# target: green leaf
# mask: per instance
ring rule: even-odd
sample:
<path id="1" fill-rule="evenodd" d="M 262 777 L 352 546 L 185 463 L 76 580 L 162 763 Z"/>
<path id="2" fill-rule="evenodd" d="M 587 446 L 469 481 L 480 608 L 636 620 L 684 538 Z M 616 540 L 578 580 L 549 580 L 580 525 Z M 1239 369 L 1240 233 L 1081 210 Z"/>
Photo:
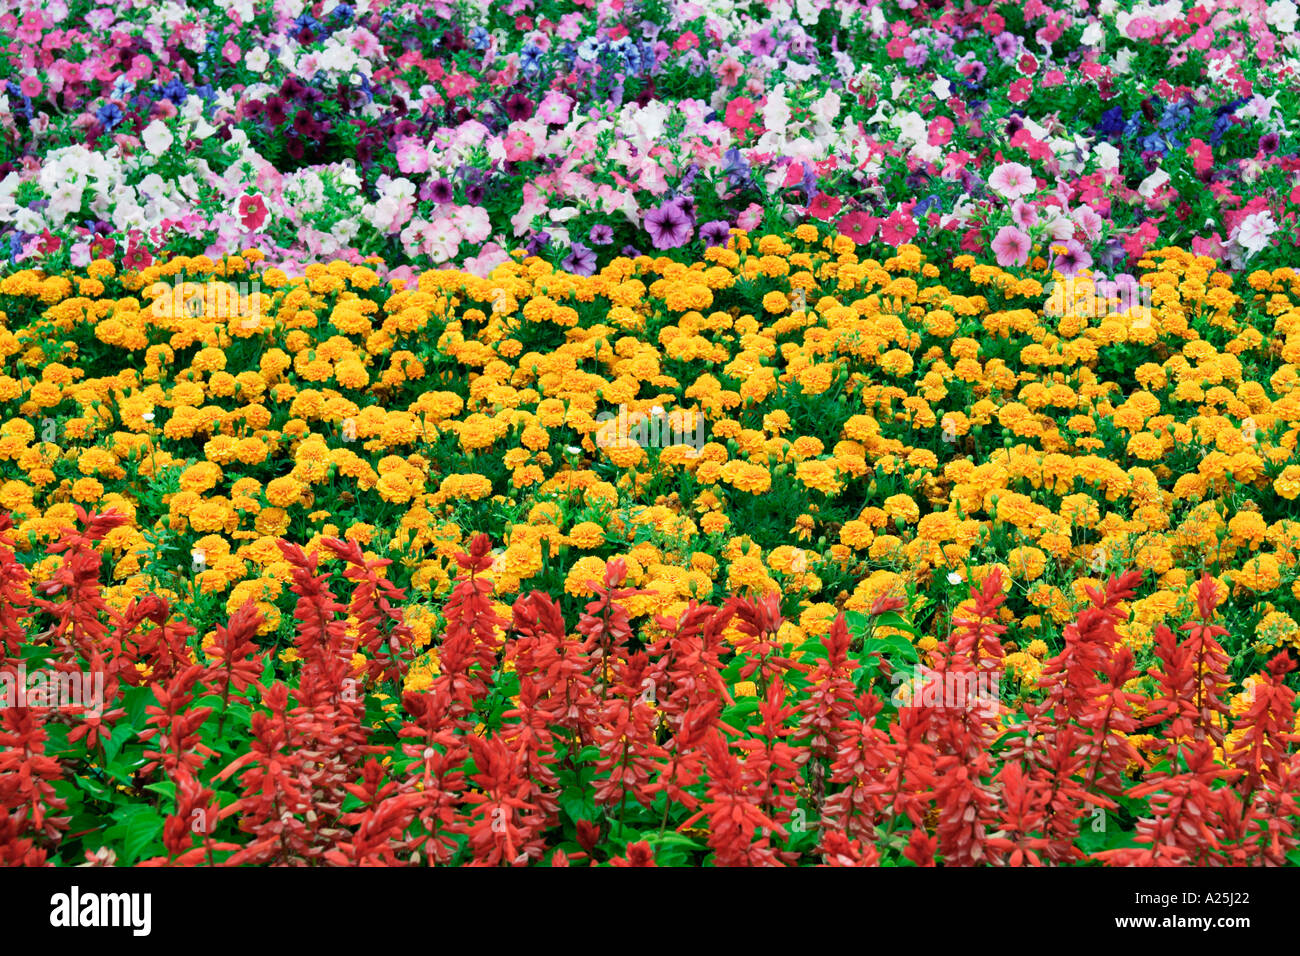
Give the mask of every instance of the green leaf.
<path id="1" fill-rule="evenodd" d="M 114 764 L 119 753 L 126 742 L 135 737 L 136 731 L 129 723 L 121 722 L 114 726 L 111 734 L 104 742 L 105 755 L 107 764 Z"/>
<path id="2" fill-rule="evenodd" d="M 914 665 L 919 662 L 919 655 L 914 645 L 901 635 L 889 635 L 884 637 L 871 639 L 864 642 L 863 649 L 863 655 L 878 654 L 892 662 L 899 661 Z"/>
<path id="3" fill-rule="evenodd" d="M 738 703 L 731 707 L 725 709 L 722 718 L 725 723 L 733 723 L 743 718 L 756 711 L 762 702 L 757 698 L 748 698 Z"/>
<path id="4" fill-rule="evenodd" d="M 112 817 L 120 822 L 104 831 L 105 842 L 120 841 L 121 847 L 119 858 L 124 865 L 132 865 L 145 857 L 147 851 L 160 848 L 159 840 L 165 821 L 154 807 L 142 804 L 131 804 L 118 809 Z"/>
<path id="5" fill-rule="evenodd" d="M 646 835 L 646 841 L 653 846 L 663 845 L 672 846 L 680 846 L 695 850 L 701 850 L 705 847 L 696 840 L 684 834 L 670 831 L 661 835 Z"/>
<path id="6" fill-rule="evenodd" d="M 161 781 L 145 785 L 144 789 L 161 795 L 171 800 L 175 799 L 176 788 L 174 783 L 170 781 Z"/>
<path id="7" fill-rule="evenodd" d="M 561 808 L 569 818 L 575 822 L 582 820 L 593 821 L 597 814 L 591 789 L 585 788 L 578 790 L 568 790 L 561 794 L 557 801 Z"/>

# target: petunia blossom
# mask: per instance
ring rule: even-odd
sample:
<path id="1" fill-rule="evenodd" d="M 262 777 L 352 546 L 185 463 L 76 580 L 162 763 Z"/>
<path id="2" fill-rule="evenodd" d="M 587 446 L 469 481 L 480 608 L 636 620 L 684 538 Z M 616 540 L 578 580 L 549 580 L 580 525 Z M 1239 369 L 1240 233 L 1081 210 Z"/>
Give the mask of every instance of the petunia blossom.
<path id="1" fill-rule="evenodd" d="M 1008 201 L 1033 194 L 1037 188 L 1032 172 L 1028 167 L 1018 163 L 1003 163 L 994 169 L 988 180 L 988 186 Z"/>
<path id="2" fill-rule="evenodd" d="M 1022 266 L 1026 264 L 1031 247 L 1031 240 L 1027 233 L 1013 226 L 1003 226 L 992 241 L 992 249 L 995 254 L 998 265 L 1004 268 L 1012 266 Z"/>

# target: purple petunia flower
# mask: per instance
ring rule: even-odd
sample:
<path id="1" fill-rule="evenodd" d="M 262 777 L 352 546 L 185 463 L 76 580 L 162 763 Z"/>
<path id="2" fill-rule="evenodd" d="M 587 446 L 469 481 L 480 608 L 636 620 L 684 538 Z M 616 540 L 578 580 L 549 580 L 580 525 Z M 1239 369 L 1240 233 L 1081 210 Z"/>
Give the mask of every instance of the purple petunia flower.
<path id="1" fill-rule="evenodd" d="M 769 31 L 761 30 L 750 36 L 749 45 L 750 51 L 753 55 L 758 56 L 771 55 L 775 50 L 777 45 L 775 39 Z"/>
<path id="2" fill-rule="evenodd" d="M 1099 254 L 1099 264 L 1107 271 L 1113 270 L 1127 258 L 1122 241 L 1115 236 L 1106 241 Z"/>
<path id="3" fill-rule="evenodd" d="M 449 180 L 444 177 L 430 183 L 429 191 L 429 195 L 432 201 L 441 204 L 450 203 L 454 197 L 453 187 Z"/>
<path id="4" fill-rule="evenodd" d="M 530 97 L 521 92 L 517 92 L 505 100 L 504 106 L 507 116 L 513 121 L 521 121 L 529 119 L 535 111 L 535 107 Z"/>
<path id="5" fill-rule="evenodd" d="M 613 240 L 613 231 L 611 227 L 605 224 L 598 224 L 593 225 L 589 233 L 589 240 L 593 245 L 602 246 L 610 244 Z"/>
<path id="6" fill-rule="evenodd" d="M 645 217 L 644 224 L 656 249 L 665 250 L 680 247 L 690 239 L 693 228 L 690 218 L 685 214 L 676 202 L 668 202 L 648 212 Z"/>
<path id="7" fill-rule="evenodd" d="M 1010 33 L 1004 32 L 996 37 L 994 41 L 994 47 L 999 57 L 1004 61 L 1006 61 L 1014 57 L 1018 50 L 1017 37 Z"/>
<path id="8" fill-rule="evenodd" d="M 283 124 L 287 119 L 286 104 L 279 96 L 271 96 L 265 101 L 264 108 L 264 114 L 269 124 L 273 126 L 278 126 Z"/>
<path id="9" fill-rule="evenodd" d="M 620 252 L 621 255 L 628 258 L 638 258 L 642 254 L 640 250 L 633 246 L 629 245 L 625 245 Z"/>
<path id="10" fill-rule="evenodd" d="M 1280 144 L 1280 136 L 1275 132 L 1264 133 L 1259 139 L 1258 144 L 1259 150 L 1266 155 L 1270 155 L 1276 151 Z"/>
<path id="11" fill-rule="evenodd" d="M 596 253 L 585 245 L 575 242 L 571 247 L 569 255 L 562 260 L 561 267 L 569 273 L 586 276 L 592 275 L 596 270 Z"/>
<path id="12" fill-rule="evenodd" d="M 1068 277 L 1076 275 L 1083 269 L 1092 265 L 1093 259 L 1089 252 L 1077 240 L 1071 239 L 1065 242 L 1065 251 L 1057 255 L 1053 263 L 1053 268 Z"/>
<path id="13" fill-rule="evenodd" d="M 466 187 L 465 192 L 466 201 L 471 205 L 480 205 L 484 198 L 485 192 L 483 186 L 477 183 L 472 183 Z"/>
<path id="14" fill-rule="evenodd" d="M 525 247 L 528 255 L 535 256 L 539 254 L 542 248 L 546 246 L 550 241 L 550 235 L 544 232 L 540 232 L 531 237 Z"/>
<path id="15" fill-rule="evenodd" d="M 707 246 L 724 246 L 729 239 L 730 225 L 726 220 L 716 220 L 705 223 L 700 229 L 700 235 Z"/>

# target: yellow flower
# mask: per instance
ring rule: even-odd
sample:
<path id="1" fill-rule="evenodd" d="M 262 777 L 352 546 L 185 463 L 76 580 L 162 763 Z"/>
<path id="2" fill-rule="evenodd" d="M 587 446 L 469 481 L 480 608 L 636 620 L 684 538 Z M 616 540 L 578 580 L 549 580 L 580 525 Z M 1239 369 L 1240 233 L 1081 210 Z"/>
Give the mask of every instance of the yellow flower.
<path id="1" fill-rule="evenodd" d="M 567 536 L 571 544 L 583 550 L 589 550 L 599 547 L 604 543 L 605 537 L 604 529 L 594 522 L 587 521 L 575 525 L 569 532 Z"/>
<path id="2" fill-rule="evenodd" d="M 1287 500 L 1295 500 L 1300 494 L 1300 466 L 1289 464 L 1273 482 L 1273 488 L 1279 496 Z"/>
<path id="3" fill-rule="evenodd" d="M 1276 589 L 1281 583 L 1280 567 L 1275 557 L 1267 554 L 1259 554 L 1247 561 L 1235 575 L 1236 583 L 1256 593 L 1264 593 Z"/>
<path id="4" fill-rule="evenodd" d="M 911 524 L 916 522 L 920 516 L 919 508 L 915 501 L 909 496 L 901 494 L 896 494 L 884 499 L 884 509 L 887 516 L 892 519 L 901 519 L 905 522 Z"/>

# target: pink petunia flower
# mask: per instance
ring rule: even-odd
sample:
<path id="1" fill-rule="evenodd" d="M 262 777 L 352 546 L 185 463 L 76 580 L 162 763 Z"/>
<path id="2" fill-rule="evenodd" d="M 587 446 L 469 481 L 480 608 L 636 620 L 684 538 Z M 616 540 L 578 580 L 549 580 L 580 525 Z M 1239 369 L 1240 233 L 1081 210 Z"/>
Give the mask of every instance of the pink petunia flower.
<path id="1" fill-rule="evenodd" d="M 549 124 L 562 125 L 568 121 L 573 102 L 571 98 L 564 94 L 554 91 L 547 93 L 538 108 L 537 117 L 543 122 Z"/>
<path id="2" fill-rule="evenodd" d="M 989 187 L 1009 201 L 1032 194 L 1038 190 L 1031 169 L 1019 163 L 1003 163 L 994 169 L 988 180 Z"/>
<path id="3" fill-rule="evenodd" d="M 533 158 L 535 146 L 533 138 L 521 129 L 511 129 L 504 138 L 504 145 L 507 160 L 513 162 L 527 161 Z"/>
<path id="4" fill-rule="evenodd" d="M 887 243 L 896 247 L 910 241 L 917 233 L 917 225 L 911 216 L 896 208 L 884 222 L 881 229 L 881 238 Z"/>
<path id="5" fill-rule="evenodd" d="M 1071 216 L 1076 224 L 1081 228 L 1086 238 L 1091 241 L 1095 241 L 1099 236 L 1104 223 L 1102 217 L 1089 206 L 1085 204 L 1072 211 Z"/>
<path id="6" fill-rule="evenodd" d="M 1026 230 L 1037 224 L 1039 217 L 1037 209 L 1033 204 L 1027 203 L 1022 199 L 1017 199 L 1012 203 L 1011 212 L 1013 220 L 1018 227 Z"/>
<path id="7" fill-rule="evenodd" d="M 939 116 L 930 121 L 928 132 L 928 143 L 932 146 L 939 146 L 946 145 L 951 139 L 954 127 L 953 122 L 946 117 Z"/>
<path id="8" fill-rule="evenodd" d="M 261 228 L 267 218 L 267 208 L 261 196 L 257 195 L 243 195 L 238 202 L 238 214 L 242 223 L 247 230 L 254 232 Z"/>
<path id="9" fill-rule="evenodd" d="M 404 137 L 400 142 L 396 151 L 396 158 L 399 170 L 405 174 L 418 174 L 426 172 L 429 167 L 429 158 L 428 151 L 423 143 L 415 137 Z"/>
<path id="10" fill-rule="evenodd" d="M 807 211 L 809 215 L 822 221 L 828 221 L 837 214 L 842 206 L 842 200 L 837 197 L 831 196 L 823 192 L 818 192 L 809 204 Z"/>
<path id="11" fill-rule="evenodd" d="M 1027 233 L 1013 226 L 1004 226 L 999 230 L 992 243 L 992 249 L 996 255 L 998 266 L 1005 268 L 1013 265 L 1022 266 L 1027 262 L 1031 246 L 1031 240 Z"/>
<path id="12" fill-rule="evenodd" d="M 862 245 L 868 243 L 876 234 L 880 225 L 880 220 L 863 211 L 855 211 L 842 216 L 837 225 L 839 233 L 853 239 L 855 243 Z"/>
<path id="13" fill-rule="evenodd" d="M 741 212 L 737 218 L 737 227 L 744 230 L 749 231 L 757 228 L 763 219 L 763 206 L 752 202 L 745 210 Z"/>

